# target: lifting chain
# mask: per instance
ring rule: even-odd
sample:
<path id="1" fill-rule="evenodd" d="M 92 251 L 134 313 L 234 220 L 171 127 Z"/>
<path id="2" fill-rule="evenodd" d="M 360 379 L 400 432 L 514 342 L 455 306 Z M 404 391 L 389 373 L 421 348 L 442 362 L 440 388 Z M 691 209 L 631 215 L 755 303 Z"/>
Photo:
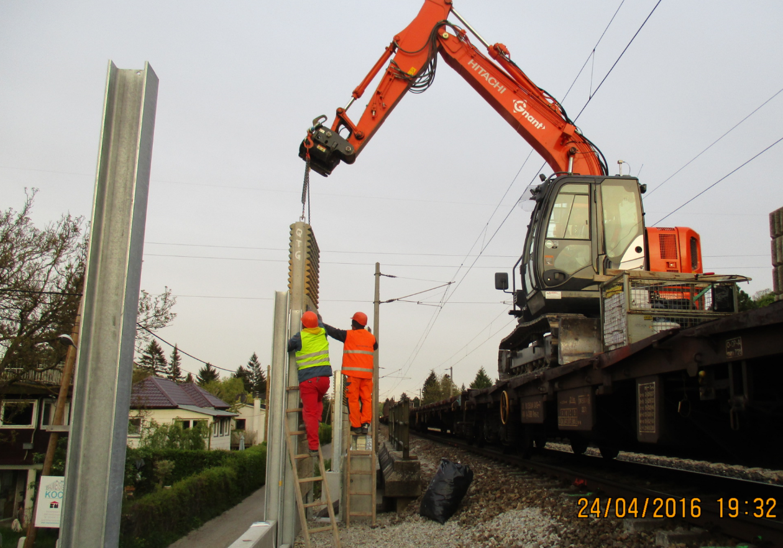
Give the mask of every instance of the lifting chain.
<path id="1" fill-rule="evenodd" d="M 312 137 L 312 130 L 308 130 L 307 136 L 304 142 L 304 146 L 306 150 L 305 161 L 306 164 L 305 169 L 301 201 L 302 203 L 302 212 L 300 217 L 300 221 L 305 221 L 305 207 L 307 210 L 307 223 L 310 224 L 310 210 L 309 187 L 310 165 L 310 150 L 313 146 Z"/>

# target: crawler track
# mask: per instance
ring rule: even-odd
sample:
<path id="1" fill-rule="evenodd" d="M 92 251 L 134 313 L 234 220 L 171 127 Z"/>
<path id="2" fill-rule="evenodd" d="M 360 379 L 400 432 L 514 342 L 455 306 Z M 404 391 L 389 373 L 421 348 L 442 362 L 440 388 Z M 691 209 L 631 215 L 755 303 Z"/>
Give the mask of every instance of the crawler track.
<path id="1" fill-rule="evenodd" d="M 496 447 L 477 447 L 450 436 L 418 432 L 418 436 L 505 463 L 559 478 L 569 483 L 581 480 L 591 492 L 582 503 L 587 517 L 593 512 L 612 517 L 678 518 L 709 531 L 717 532 L 761 546 L 783 546 L 783 487 L 775 485 L 697 472 L 591 457 L 579 457 L 561 452 L 547 450 L 529 459 L 506 453 Z M 636 501 L 633 511 L 628 512 L 632 502 Z M 754 513 L 763 513 L 766 517 L 755 517 Z"/>

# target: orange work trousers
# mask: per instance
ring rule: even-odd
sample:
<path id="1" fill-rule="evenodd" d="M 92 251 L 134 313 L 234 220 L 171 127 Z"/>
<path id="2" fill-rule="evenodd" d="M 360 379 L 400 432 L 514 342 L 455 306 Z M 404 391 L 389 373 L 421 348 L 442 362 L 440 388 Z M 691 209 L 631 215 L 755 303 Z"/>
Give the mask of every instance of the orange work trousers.
<path id="1" fill-rule="evenodd" d="M 372 402 L 373 382 L 373 378 L 359 378 L 346 375 L 346 382 L 349 413 L 351 426 L 357 428 L 362 426 L 362 424 L 372 424 Z"/>

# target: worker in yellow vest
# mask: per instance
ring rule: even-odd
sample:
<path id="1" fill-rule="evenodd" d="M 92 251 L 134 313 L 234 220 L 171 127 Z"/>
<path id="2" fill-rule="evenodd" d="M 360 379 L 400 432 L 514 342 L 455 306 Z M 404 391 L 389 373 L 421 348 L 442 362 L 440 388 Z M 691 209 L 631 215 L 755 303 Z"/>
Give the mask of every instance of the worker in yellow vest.
<path id="1" fill-rule="evenodd" d="M 351 426 L 352 435 L 367 434 L 372 421 L 373 405 L 372 398 L 373 384 L 374 351 L 379 347 L 373 334 L 366 330 L 367 316 L 364 312 L 356 312 L 352 318 L 352 329 L 348 331 L 341 330 L 325 324 L 326 333 L 333 338 L 344 343 L 342 366 L 341 372 L 346 376 L 347 395 Z"/>
<path id="2" fill-rule="evenodd" d="M 323 397 L 329 389 L 332 370 L 329 359 L 329 345 L 324 327 L 320 323 L 318 316 L 313 311 L 307 311 L 302 316 L 301 321 L 303 329 L 288 340 L 288 352 L 295 352 L 301 400 L 303 406 L 302 413 L 311 457 L 317 457 L 319 445 L 319 425 L 323 411 Z"/>

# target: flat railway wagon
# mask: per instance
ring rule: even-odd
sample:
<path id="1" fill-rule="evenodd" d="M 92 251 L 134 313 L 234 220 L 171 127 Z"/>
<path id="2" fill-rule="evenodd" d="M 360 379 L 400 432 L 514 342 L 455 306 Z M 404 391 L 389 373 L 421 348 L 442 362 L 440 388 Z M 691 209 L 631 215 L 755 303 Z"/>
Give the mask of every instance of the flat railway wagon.
<path id="1" fill-rule="evenodd" d="M 411 426 L 419 430 L 439 429 L 478 444 L 500 444 L 510 450 L 526 453 L 552 439 L 568 440 L 575 454 L 583 454 L 589 445 L 597 447 L 605 458 L 614 458 L 620 450 L 780 468 L 780 456 L 774 449 L 783 437 L 783 301 L 758 309 L 737 313 L 738 277 L 625 271 L 601 284 L 601 310 L 598 318 L 561 314 L 549 320 L 550 332 L 532 341 L 518 338 L 516 333 L 531 331 L 522 324 L 501 343 L 498 362 L 499 380 L 492 388 L 466 391 L 452 398 L 411 410 Z"/>

